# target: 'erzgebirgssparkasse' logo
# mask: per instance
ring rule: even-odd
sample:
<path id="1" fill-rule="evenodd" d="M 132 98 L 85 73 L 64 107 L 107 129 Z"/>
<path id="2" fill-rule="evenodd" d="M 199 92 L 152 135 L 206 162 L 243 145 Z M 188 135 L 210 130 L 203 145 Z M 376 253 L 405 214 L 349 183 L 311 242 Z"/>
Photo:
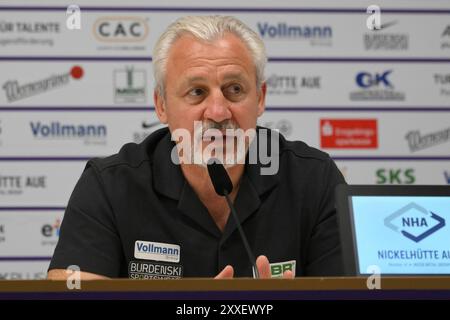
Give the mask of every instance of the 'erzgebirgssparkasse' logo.
<path id="1" fill-rule="evenodd" d="M 306 90 L 321 90 L 321 77 L 316 75 L 312 76 L 304 76 L 300 77 L 296 75 L 288 75 L 272 74 L 266 79 L 267 87 L 267 95 L 296 95 Z"/>
<path id="2" fill-rule="evenodd" d="M 257 22 L 257 30 L 260 36 L 265 40 L 277 40 L 300 41 L 309 41 L 311 46 L 331 46 L 333 34 L 332 27 L 323 25 L 296 25 L 285 22 L 269 23 L 271 22 Z"/>
<path id="3" fill-rule="evenodd" d="M 394 83 L 391 77 L 393 70 L 386 70 L 379 72 L 372 72 L 362 71 L 356 74 L 355 78 L 355 82 L 359 89 L 359 90 L 350 92 L 350 100 L 357 101 L 401 101 L 405 100 L 405 94 L 395 90 Z"/>
<path id="4" fill-rule="evenodd" d="M 402 208 L 396 211 L 384 219 L 384 225 L 392 230 L 401 234 L 405 237 L 415 242 L 419 242 L 436 232 L 445 226 L 445 219 L 436 214 L 413 202 L 411 202 Z"/>
<path id="5" fill-rule="evenodd" d="M 378 148 L 378 126 L 377 119 L 341 119 L 322 118 L 320 121 L 320 144 L 321 148 L 352 149 L 374 149 Z"/>

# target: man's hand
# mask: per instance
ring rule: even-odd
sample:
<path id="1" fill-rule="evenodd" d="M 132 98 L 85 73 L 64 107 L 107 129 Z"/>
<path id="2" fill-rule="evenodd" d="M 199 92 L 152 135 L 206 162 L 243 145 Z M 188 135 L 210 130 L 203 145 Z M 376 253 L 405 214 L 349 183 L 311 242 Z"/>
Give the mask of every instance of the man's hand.
<path id="1" fill-rule="evenodd" d="M 257 258 L 256 263 L 257 268 L 261 279 L 266 279 L 271 278 L 271 275 L 270 264 L 266 256 L 262 255 Z M 224 279 L 233 278 L 234 274 L 234 270 L 232 266 L 228 265 L 214 278 L 217 279 Z M 285 279 L 289 279 L 293 278 L 293 273 L 289 270 L 290 271 L 285 271 L 282 278 Z"/>
<path id="2" fill-rule="evenodd" d="M 66 269 L 53 269 L 49 271 L 48 270 L 47 279 L 50 280 L 67 280 L 67 278 L 72 274 L 66 272 Z M 102 280 L 109 279 L 109 278 L 102 275 L 86 272 L 80 271 L 82 272 L 79 272 L 80 276 L 80 280 Z"/>

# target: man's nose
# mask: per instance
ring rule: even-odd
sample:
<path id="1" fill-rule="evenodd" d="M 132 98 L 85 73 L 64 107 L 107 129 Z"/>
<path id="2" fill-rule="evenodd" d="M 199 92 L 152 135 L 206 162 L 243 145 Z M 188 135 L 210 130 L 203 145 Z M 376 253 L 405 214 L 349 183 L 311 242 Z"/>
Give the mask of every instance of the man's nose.
<path id="1" fill-rule="evenodd" d="M 228 100 L 226 98 L 221 90 L 218 90 L 211 92 L 207 99 L 206 104 L 206 108 L 204 114 L 204 118 L 212 120 L 218 123 L 231 118 L 232 116 L 231 112 L 229 108 L 231 102 Z"/>

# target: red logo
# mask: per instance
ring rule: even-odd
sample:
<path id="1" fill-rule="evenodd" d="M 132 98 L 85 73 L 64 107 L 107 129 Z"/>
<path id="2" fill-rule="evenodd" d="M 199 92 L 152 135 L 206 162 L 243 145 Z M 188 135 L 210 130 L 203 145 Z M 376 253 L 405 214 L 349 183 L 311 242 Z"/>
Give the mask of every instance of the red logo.
<path id="1" fill-rule="evenodd" d="M 377 119 L 320 119 L 321 141 L 321 148 L 354 149 L 376 149 L 378 146 L 378 142 Z"/>
<path id="2" fill-rule="evenodd" d="M 84 70 L 79 66 L 75 66 L 71 68 L 70 73 L 72 77 L 72 78 L 76 79 L 80 79 L 83 75 L 84 74 Z"/>

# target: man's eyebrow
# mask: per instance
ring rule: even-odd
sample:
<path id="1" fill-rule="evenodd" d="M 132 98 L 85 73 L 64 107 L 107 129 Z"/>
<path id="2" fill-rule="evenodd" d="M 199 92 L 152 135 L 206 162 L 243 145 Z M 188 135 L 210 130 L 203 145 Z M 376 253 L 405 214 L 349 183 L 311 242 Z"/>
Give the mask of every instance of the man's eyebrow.
<path id="1" fill-rule="evenodd" d="M 198 81 L 205 81 L 206 79 L 206 77 L 200 76 L 191 76 L 193 77 L 189 77 L 183 82 L 188 83 L 190 83 Z"/>
<path id="2" fill-rule="evenodd" d="M 179 88 L 182 88 L 190 86 L 194 83 L 199 82 L 206 82 L 206 77 L 202 76 L 192 76 L 184 79 L 183 80 L 179 85 Z"/>
<path id="3" fill-rule="evenodd" d="M 222 79 L 227 80 L 236 80 L 245 81 L 245 77 L 243 77 L 241 73 L 234 73 L 232 74 L 228 74 Z"/>
<path id="4" fill-rule="evenodd" d="M 183 86 L 187 86 L 193 83 L 198 82 L 203 82 L 207 81 L 207 77 L 201 76 L 193 76 L 191 77 L 187 77 L 182 83 Z M 231 74 L 228 74 L 223 77 L 223 80 L 227 81 L 232 80 L 237 80 L 245 82 L 246 81 L 245 77 L 243 77 L 241 73 L 235 73 Z"/>

